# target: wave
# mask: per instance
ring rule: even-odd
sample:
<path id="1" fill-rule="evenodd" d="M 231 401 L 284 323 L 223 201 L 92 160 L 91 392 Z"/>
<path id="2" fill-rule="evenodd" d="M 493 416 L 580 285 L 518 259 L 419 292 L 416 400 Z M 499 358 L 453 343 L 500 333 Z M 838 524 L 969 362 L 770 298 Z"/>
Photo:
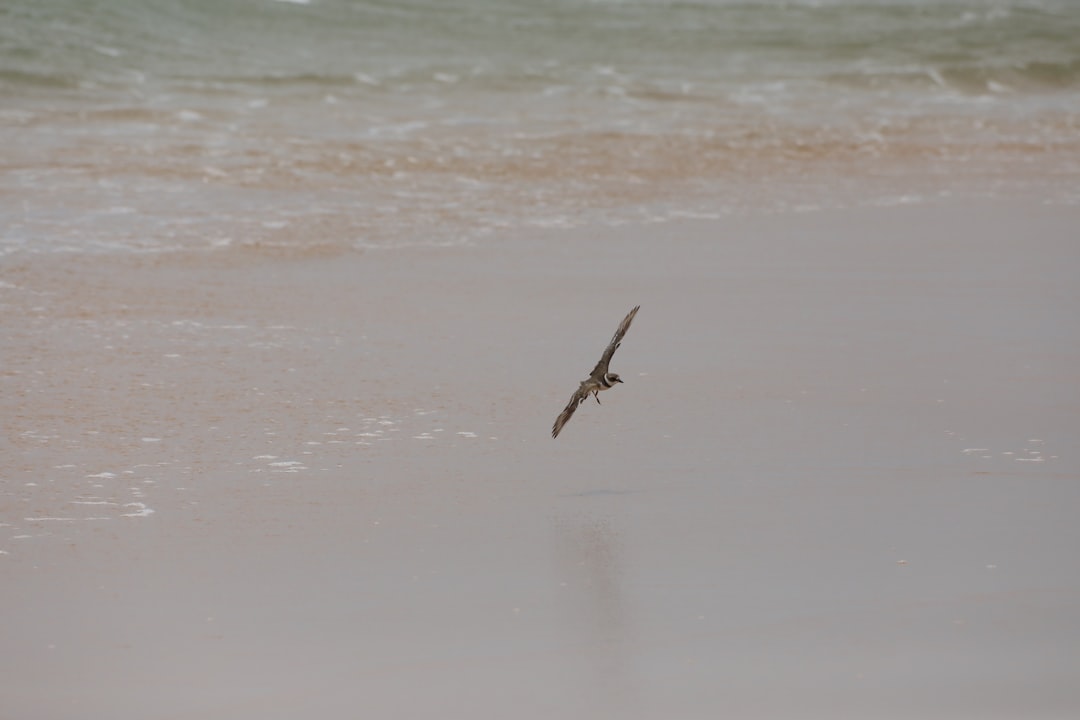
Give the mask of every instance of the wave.
<path id="1" fill-rule="evenodd" d="M 825 76 L 826 82 L 858 90 L 884 91 L 891 90 L 921 90 L 929 92 L 948 90 L 971 95 L 1008 92 L 1037 92 L 1075 89 L 1080 87 L 1080 57 L 1057 61 L 1022 61 L 1000 65 L 978 65 L 970 62 L 950 63 L 927 63 L 923 65 L 902 67 L 880 67 L 868 70 L 835 72 Z"/>
<path id="2" fill-rule="evenodd" d="M 39 71 L 27 69 L 12 69 L 0 68 L 0 88 L 6 87 L 11 89 L 28 88 L 67 90 L 77 88 L 80 82 L 79 77 L 64 73 Z"/>
<path id="3" fill-rule="evenodd" d="M 9 0 L 0 7 L 0 70 L 7 85 L 72 88 L 81 80 L 123 84 L 136 72 L 161 81 L 201 79 L 258 85 L 349 85 L 363 76 L 390 85 L 443 75 L 513 85 L 557 67 L 567 82 L 599 65 L 656 84 L 678 80 L 706 85 L 714 81 L 825 78 L 858 84 L 864 77 L 905 80 L 905 67 L 929 67 L 966 88 L 992 81 L 1035 87 L 1075 87 L 1080 59 L 1080 6 L 1059 0 L 953 0 L 946 2 L 840 0 L 736 2 L 722 0 L 689 2 L 562 0 L 539 4 L 518 0 L 464 0 L 453 7 L 417 0 L 405 2 L 326 0 L 302 4 L 255 0 L 208 1 L 126 0 L 94 5 L 75 0 Z"/>

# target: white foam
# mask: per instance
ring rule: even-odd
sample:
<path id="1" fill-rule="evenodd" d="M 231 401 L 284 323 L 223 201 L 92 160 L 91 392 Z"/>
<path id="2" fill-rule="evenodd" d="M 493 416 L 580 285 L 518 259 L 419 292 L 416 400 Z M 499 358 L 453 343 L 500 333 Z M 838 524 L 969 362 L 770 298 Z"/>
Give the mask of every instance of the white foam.
<path id="1" fill-rule="evenodd" d="M 123 513 L 122 516 L 127 517 L 146 517 L 155 512 L 153 509 L 140 502 L 133 502 L 124 504 L 124 507 L 138 508 L 134 511 L 129 513 Z"/>

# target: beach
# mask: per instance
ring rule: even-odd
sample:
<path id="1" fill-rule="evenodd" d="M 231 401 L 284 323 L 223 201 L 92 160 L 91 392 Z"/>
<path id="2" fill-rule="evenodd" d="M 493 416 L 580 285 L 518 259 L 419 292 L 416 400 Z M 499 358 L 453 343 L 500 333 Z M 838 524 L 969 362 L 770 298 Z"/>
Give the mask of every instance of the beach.
<path id="1" fill-rule="evenodd" d="M 301 717 L 934 720 L 1080 717 L 1079 361 L 1080 357 L 1080 12 L 1071 0 L 608 0 L 310 1 L 8 0 L 0 15 L 0 720 L 283 720 Z M 603 353 L 622 317 L 641 305 L 609 368 L 625 382 L 583 403 L 555 439 L 551 425 Z"/>
<path id="2" fill-rule="evenodd" d="M 299 713 L 472 717 L 1067 717 L 1075 712 L 1080 581 L 1072 556 L 1077 543 L 1077 360 L 1076 208 L 1016 202 L 925 205 L 695 221 L 652 227 L 544 231 L 493 247 L 315 252 L 300 256 L 244 249 L 197 255 L 38 257 L 9 263 L 5 276 L 5 489 L 2 510 L 4 648 L 1 672 L 5 717 L 294 717 Z M 549 426 L 630 306 L 643 307 L 611 365 L 626 383 L 581 407 L 556 441 Z"/>

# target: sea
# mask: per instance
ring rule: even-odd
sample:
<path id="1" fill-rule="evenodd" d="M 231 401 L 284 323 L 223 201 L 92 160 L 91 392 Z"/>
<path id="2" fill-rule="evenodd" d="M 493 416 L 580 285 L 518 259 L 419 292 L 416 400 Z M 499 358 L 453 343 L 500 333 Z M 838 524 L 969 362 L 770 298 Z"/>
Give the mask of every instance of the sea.
<path id="1" fill-rule="evenodd" d="M 801 212 L 838 207 L 936 202 L 943 198 L 1028 195 L 1047 203 L 1080 204 L 1080 1 L 1058 0 L 3 0 L 0 4 L 0 253 L 208 252 L 237 246 L 275 248 L 373 248 L 502 242 L 535 229 L 666 222 L 753 212 Z"/>

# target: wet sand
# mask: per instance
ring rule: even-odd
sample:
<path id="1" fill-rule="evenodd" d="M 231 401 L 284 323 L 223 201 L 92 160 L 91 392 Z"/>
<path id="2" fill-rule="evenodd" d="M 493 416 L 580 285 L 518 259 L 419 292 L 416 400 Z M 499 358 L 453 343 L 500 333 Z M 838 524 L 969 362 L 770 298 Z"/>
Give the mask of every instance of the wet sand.
<path id="1" fill-rule="evenodd" d="M 94 257 L 13 255 L 5 260 L 2 394 L 5 456 L 0 511 L 0 718 L 292 718 L 303 716 L 526 718 L 1066 718 L 1080 714 L 1080 540 L 1079 385 L 1080 210 L 1019 201 L 851 210 L 510 236 L 477 247 L 383 251 L 230 249 L 201 253 Z M 627 383 L 582 407 L 555 441 L 549 427 L 628 309 L 643 306 L 612 366 Z"/>

